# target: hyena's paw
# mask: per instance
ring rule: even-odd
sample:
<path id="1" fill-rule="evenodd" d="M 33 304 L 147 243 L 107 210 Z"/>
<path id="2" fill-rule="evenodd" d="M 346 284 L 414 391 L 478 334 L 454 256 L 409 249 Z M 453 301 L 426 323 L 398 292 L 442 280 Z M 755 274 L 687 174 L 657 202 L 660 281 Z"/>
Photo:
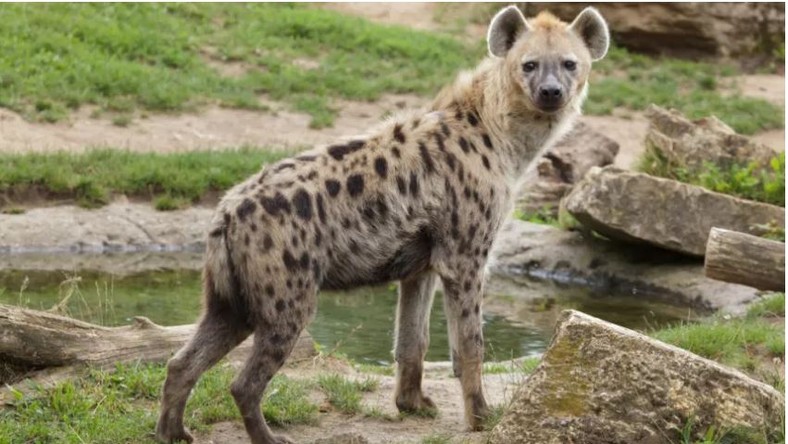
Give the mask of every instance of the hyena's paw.
<path id="1" fill-rule="evenodd" d="M 168 424 L 164 422 L 158 422 L 156 429 L 156 439 L 161 443 L 168 444 L 181 443 L 183 442 L 191 444 L 194 440 L 191 434 L 183 427 L 172 427 Z"/>
<path id="2" fill-rule="evenodd" d="M 417 392 L 409 396 L 403 395 L 397 396 L 396 403 L 398 410 L 402 413 L 419 416 L 432 417 L 437 416 L 438 411 L 434 402 L 428 397 L 419 392 Z"/>

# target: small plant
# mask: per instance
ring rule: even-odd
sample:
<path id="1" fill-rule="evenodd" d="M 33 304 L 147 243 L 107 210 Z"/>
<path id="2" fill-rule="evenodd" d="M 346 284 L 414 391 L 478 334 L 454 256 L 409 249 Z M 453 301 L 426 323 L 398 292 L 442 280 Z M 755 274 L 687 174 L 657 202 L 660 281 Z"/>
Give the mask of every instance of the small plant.
<path id="1" fill-rule="evenodd" d="M 4 207 L 2 210 L 3 215 L 4 214 L 13 215 L 18 215 L 23 214 L 27 211 L 22 207 L 12 206 L 8 207 Z"/>
<path id="2" fill-rule="evenodd" d="M 181 209 L 188 207 L 190 202 L 188 200 L 181 198 L 173 197 L 169 195 L 162 195 L 154 199 L 153 204 L 154 208 L 159 211 L 171 211 Z"/>
<path id="3" fill-rule="evenodd" d="M 541 210 L 534 212 L 528 212 L 518 209 L 515 210 L 514 217 L 517 219 L 532 223 L 544 225 L 559 226 L 557 217 L 553 216 L 551 212 L 547 207 Z"/>
<path id="4" fill-rule="evenodd" d="M 537 357 L 530 357 L 524 359 L 521 364 L 521 369 L 524 374 L 529 375 L 534 372 L 534 371 L 541 362 L 541 358 Z"/>
<path id="5" fill-rule="evenodd" d="M 685 165 L 679 165 L 671 162 L 663 156 L 654 147 L 648 147 L 639 163 L 638 170 L 654 176 L 663 177 L 703 187 L 713 191 L 785 207 L 785 154 L 781 153 L 770 160 L 769 165 L 761 165 L 756 162 L 752 162 L 746 165 L 735 164 L 724 168 L 711 163 L 705 163 L 700 169 L 691 169 Z"/>
<path id="6" fill-rule="evenodd" d="M 747 316 L 751 318 L 785 316 L 785 292 L 766 294 L 758 301 L 752 304 L 748 309 Z"/>
<path id="7" fill-rule="evenodd" d="M 421 444 L 449 444 L 451 441 L 451 436 L 446 434 L 432 434 L 425 437 L 421 440 Z"/>
<path id="8" fill-rule="evenodd" d="M 318 385 L 323 391 L 327 395 L 329 403 L 343 413 L 350 414 L 355 414 L 361 412 L 361 400 L 363 392 L 370 392 L 376 390 L 378 386 L 378 381 L 373 378 L 367 378 L 362 381 L 353 381 L 337 374 L 321 375 L 318 379 Z"/>

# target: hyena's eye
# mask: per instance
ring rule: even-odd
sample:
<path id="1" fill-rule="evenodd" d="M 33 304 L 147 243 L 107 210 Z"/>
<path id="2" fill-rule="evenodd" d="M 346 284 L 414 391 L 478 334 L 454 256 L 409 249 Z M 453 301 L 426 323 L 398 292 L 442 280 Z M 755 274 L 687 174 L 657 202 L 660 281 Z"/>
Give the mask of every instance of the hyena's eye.
<path id="1" fill-rule="evenodd" d="M 536 68 L 537 67 L 537 63 L 535 62 L 527 62 L 523 64 L 523 71 L 527 73 L 533 72 Z"/>
<path id="2" fill-rule="evenodd" d="M 577 65 L 575 61 L 568 60 L 563 62 L 563 64 L 566 69 L 570 71 L 574 71 L 575 70 Z"/>

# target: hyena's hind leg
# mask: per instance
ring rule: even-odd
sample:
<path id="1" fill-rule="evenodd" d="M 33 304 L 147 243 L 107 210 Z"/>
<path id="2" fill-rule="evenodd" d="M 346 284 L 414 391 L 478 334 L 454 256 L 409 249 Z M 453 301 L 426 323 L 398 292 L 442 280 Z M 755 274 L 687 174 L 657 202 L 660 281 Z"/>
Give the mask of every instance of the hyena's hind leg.
<path id="1" fill-rule="evenodd" d="M 239 319 L 228 309 L 213 308 L 209 305 L 208 309 L 199 324 L 196 332 L 189 342 L 168 361 L 167 374 L 162 393 L 161 411 L 156 428 L 156 437 L 160 442 L 169 443 L 184 441 L 190 443 L 194 440 L 184 426 L 183 421 L 185 406 L 191 390 L 201 375 L 252 333 L 244 320 Z"/>
<path id="2" fill-rule="evenodd" d="M 286 437 L 272 434 L 261 412 L 261 401 L 266 388 L 271 379 L 282 366 L 292 351 L 299 338 L 300 334 L 306 323 L 306 319 L 292 319 L 295 317 L 283 316 L 285 318 L 271 322 L 262 322 L 255 332 L 253 350 L 244 367 L 231 386 L 231 392 L 236 404 L 240 411 L 247 432 L 253 444 L 288 444 L 293 442 Z"/>
<path id="3" fill-rule="evenodd" d="M 406 280 L 401 281 L 398 302 L 395 351 L 395 359 L 397 363 L 397 385 L 395 399 L 398 410 L 410 412 L 435 409 L 435 405 L 431 399 L 423 394 L 421 385 L 423 370 L 423 363 L 429 344 L 429 318 L 438 275 L 428 271 Z"/>

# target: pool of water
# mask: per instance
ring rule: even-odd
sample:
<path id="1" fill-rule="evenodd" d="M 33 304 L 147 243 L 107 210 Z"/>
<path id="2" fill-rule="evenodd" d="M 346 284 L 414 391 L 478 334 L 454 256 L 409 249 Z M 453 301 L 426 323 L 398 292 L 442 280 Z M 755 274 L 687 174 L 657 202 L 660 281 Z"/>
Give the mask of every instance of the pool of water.
<path id="1" fill-rule="evenodd" d="M 21 271 L 0 269 L 0 302 L 46 310 L 59 303 L 64 306 L 69 316 L 104 325 L 121 325 L 129 323 L 134 316 L 146 316 L 160 325 L 173 325 L 193 323 L 200 312 L 200 273 L 192 270 L 147 271 L 125 276 L 89 271 Z M 595 295 L 581 289 L 547 285 L 533 286 L 510 282 L 504 291 L 487 296 L 484 321 L 487 360 L 498 360 L 539 354 L 546 348 L 555 319 L 562 308 L 574 308 L 630 328 L 645 329 L 674 322 L 686 316 L 686 309 L 651 304 L 625 295 Z M 359 289 L 348 292 L 325 292 L 321 294 L 316 318 L 308 328 L 315 340 L 325 349 L 338 351 L 359 362 L 386 364 L 392 362 L 392 348 L 397 295 L 395 285 Z M 449 356 L 446 322 L 442 307 L 442 298 L 438 295 L 432 311 L 430 327 L 431 341 L 426 360 L 437 361 L 448 360 Z"/>

